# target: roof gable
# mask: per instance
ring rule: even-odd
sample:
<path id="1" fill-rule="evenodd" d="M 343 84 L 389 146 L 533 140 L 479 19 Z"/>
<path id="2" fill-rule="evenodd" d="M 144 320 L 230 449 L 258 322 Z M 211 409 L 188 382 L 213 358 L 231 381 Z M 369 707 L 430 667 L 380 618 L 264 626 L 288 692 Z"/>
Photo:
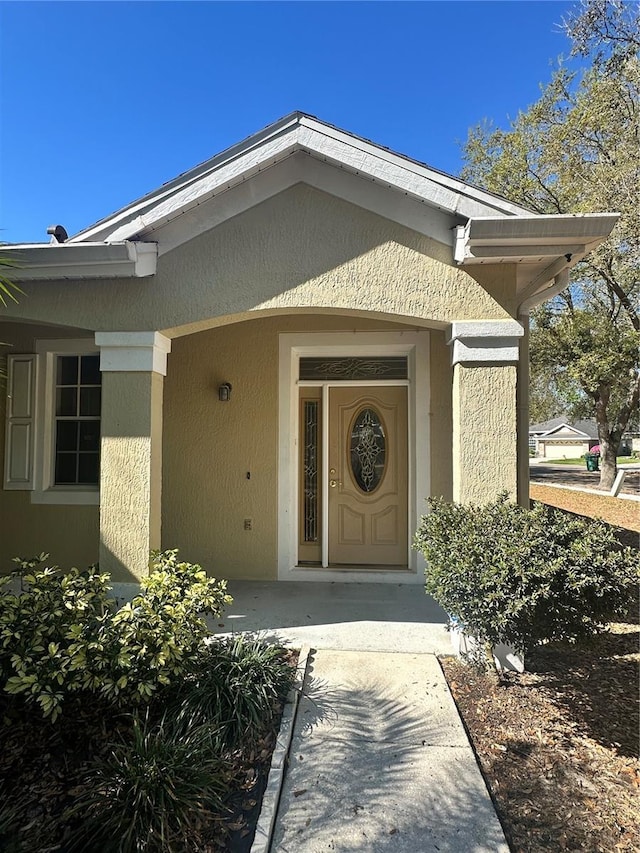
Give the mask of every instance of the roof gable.
<path id="1" fill-rule="evenodd" d="M 299 153 L 347 173 L 378 184 L 388 190 L 394 190 L 454 217 L 459 225 L 471 217 L 531 215 L 529 210 L 402 155 L 332 126 L 304 113 L 296 111 L 165 184 L 156 190 L 72 237 L 69 242 L 100 241 L 110 242 L 134 239 L 150 239 L 152 233 L 168 221 L 187 212 L 218 194 L 223 193 L 261 173 L 287 161 Z M 278 192 L 291 184 L 276 184 Z M 304 180 L 303 173 L 296 178 Z"/>
<path id="2" fill-rule="evenodd" d="M 278 121 L 63 242 L 54 237 L 51 244 L 3 246 L 4 255 L 17 261 L 16 280 L 102 277 L 107 278 L 154 275 L 158 257 L 297 184 L 304 183 L 423 234 L 446 248 L 437 256 L 472 273 L 472 266 L 506 264 L 516 267 L 518 314 L 526 314 L 529 308 L 567 287 L 569 269 L 610 234 L 618 214 L 538 215 L 507 200 L 298 111 Z M 151 248 L 143 258 L 136 248 L 143 243 Z M 81 246 L 91 257 L 81 256 Z"/>

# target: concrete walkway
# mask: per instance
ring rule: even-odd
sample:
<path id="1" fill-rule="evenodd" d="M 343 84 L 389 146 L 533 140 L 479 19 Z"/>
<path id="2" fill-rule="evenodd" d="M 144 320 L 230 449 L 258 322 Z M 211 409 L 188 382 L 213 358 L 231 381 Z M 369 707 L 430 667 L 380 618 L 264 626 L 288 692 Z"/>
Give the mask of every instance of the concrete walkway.
<path id="1" fill-rule="evenodd" d="M 295 724 L 289 760 L 271 849 L 272 853 L 319 853 L 323 851 L 382 853 L 389 850 L 398 853 L 508 853 L 508 846 L 435 655 L 427 654 L 405 654 L 320 650 L 313 654 Z"/>
<path id="2" fill-rule="evenodd" d="M 221 619 L 209 623 L 213 633 L 257 632 L 270 641 L 277 641 L 319 649 L 374 650 L 383 651 L 447 653 L 452 649 L 446 628 L 446 614 L 424 591 L 423 585 L 339 583 L 230 581 L 228 590 L 234 600 Z"/>
<path id="3" fill-rule="evenodd" d="M 294 644 L 312 647 L 296 719 L 270 853 L 357 853 L 508 853 L 508 846 L 435 654 L 451 652 L 445 614 L 418 585 L 231 582 L 229 588 L 235 603 L 214 627 L 218 633 L 246 630 Z"/>

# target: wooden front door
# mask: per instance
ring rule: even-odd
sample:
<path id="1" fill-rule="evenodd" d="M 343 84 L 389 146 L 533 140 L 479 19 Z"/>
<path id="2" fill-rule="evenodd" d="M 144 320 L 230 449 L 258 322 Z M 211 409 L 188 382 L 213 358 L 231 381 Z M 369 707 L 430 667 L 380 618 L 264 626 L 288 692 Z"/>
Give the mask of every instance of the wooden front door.
<path id="1" fill-rule="evenodd" d="M 329 388 L 328 495 L 328 551 L 329 565 L 393 566 L 406 567 L 408 558 L 407 489 L 408 446 L 407 427 L 407 388 L 396 386 L 373 387 L 333 387 Z"/>

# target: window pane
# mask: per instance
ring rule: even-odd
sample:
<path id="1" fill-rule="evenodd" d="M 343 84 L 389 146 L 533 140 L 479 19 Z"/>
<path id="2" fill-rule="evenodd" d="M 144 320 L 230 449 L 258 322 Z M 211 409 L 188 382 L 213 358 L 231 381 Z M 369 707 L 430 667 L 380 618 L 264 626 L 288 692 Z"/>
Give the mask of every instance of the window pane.
<path id="1" fill-rule="evenodd" d="M 99 468 L 99 457 L 98 453 L 80 453 L 79 458 L 78 483 L 85 484 L 98 484 Z"/>
<path id="2" fill-rule="evenodd" d="M 319 414 L 319 402 L 312 400 L 307 400 L 304 404 L 304 542 L 318 542 L 318 465 L 319 449 L 318 436 Z"/>
<path id="3" fill-rule="evenodd" d="M 73 484 L 77 483 L 76 472 L 77 453 L 57 453 L 56 456 L 55 484 Z"/>
<path id="4" fill-rule="evenodd" d="M 81 356 L 81 369 L 80 382 L 84 385 L 101 385 L 101 375 L 99 367 L 99 357 L 96 353 L 96 355 Z"/>
<path id="5" fill-rule="evenodd" d="M 80 451 L 98 451 L 100 438 L 100 421 L 81 421 L 79 425 L 80 427 L 80 434 L 79 447 Z"/>
<path id="6" fill-rule="evenodd" d="M 58 421 L 56 432 L 56 454 L 60 451 L 76 451 L 78 446 L 78 421 Z"/>
<path id="7" fill-rule="evenodd" d="M 304 357 L 300 359 L 299 376 L 300 380 L 347 380 L 370 379 L 404 379 L 408 377 L 407 356 L 379 357 Z"/>
<path id="8" fill-rule="evenodd" d="M 77 389 L 73 387 L 56 388 L 56 416 L 77 416 Z"/>
<path id="9" fill-rule="evenodd" d="M 378 413 L 373 408 L 365 408 L 359 412 L 353 423 L 351 431 L 350 452 L 350 462 L 353 476 L 359 488 L 364 492 L 369 493 L 376 489 L 383 477 L 386 459 L 386 442 L 383 424 Z"/>
<path id="10" fill-rule="evenodd" d="M 78 356 L 59 356 L 57 360 L 57 385 L 74 385 L 78 383 Z"/>
<path id="11" fill-rule="evenodd" d="M 80 416 L 100 416 L 101 392 L 101 388 L 80 388 Z"/>

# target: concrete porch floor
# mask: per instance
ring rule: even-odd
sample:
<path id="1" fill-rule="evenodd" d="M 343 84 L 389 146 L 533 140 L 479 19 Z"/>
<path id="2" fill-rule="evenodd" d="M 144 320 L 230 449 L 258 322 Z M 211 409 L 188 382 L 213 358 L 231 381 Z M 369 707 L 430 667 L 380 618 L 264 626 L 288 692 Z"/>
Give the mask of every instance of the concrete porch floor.
<path id="1" fill-rule="evenodd" d="M 445 654 L 452 652 L 449 635 L 445 628 L 446 615 L 433 599 L 425 594 L 423 586 L 381 583 L 342 583 L 229 581 L 228 590 L 234 601 L 219 620 L 209 620 L 213 633 L 259 632 L 265 639 L 310 646 L 315 649 Z"/>

